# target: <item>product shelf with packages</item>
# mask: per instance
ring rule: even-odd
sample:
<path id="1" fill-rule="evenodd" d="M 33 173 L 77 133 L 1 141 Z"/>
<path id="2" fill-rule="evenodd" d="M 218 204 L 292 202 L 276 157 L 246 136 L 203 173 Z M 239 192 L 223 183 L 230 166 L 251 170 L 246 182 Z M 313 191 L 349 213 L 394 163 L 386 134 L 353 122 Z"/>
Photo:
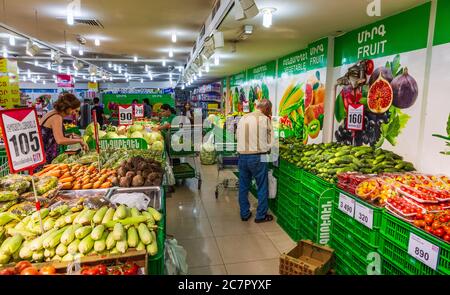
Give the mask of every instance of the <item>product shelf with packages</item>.
<path id="1" fill-rule="evenodd" d="M 202 125 L 193 125 L 184 127 L 181 125 L 178 127 L 172 127 L 166 135 L 166 148 L 168 152 L 168 156 L 173 170 L 174 176 L 176 180 L 183 180 L 191 178 L 196 178 L 198 181 L 198 189 L 201 189 L 202 181 L 200 171 L 197 166 L 196 159 L 199 153 L 201 146 L 203 131 Z M 182 159 L 185 160 L 190 159 L 191 164 L 187 162 L 181 162 Z"/>

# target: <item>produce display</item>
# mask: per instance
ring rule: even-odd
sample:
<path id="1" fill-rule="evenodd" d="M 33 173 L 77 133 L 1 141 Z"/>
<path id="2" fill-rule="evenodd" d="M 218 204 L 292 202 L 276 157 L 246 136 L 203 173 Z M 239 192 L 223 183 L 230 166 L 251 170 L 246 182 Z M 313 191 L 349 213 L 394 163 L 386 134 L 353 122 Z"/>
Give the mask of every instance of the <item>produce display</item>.
<path id="1" fill-rule="evenodd" d="M 42 234 L 37 212 L 24 216 L 20 216 L 7 212 L 0 215 L 1 226 L 0 231 L 0 265 L 26 260 L 33 262 L 52 261 L 71 261 L 80 257 L 92 255 L 126 253 L 129 249 L 146 250 L 149 255 L 154 256 L 158 251 L 156 232 L 158 228 L 158 224 L 162 219 L 162 214 L 156 210 L 150 207 L 145 211 L 141 211 L 121 205 L 115 208 L 110 204 L 96 208 L 88 206 L 88 202 L 69 205 L 65 203 L 59 203 L 50 208 L 41 209 L 44 230 Z"/>
<path id="2" fill-rule="evenodd" d="M 200 161 L 202 165 L 212 165 L 216 163 L 216 153 L 214 144 L 210 143 L 203 144 L 200 152 Z"/>
<path id="3" fill-rule="evenodd" d="M 47 265 L 43 266 L 39 269 L 30 262 L 26 260 L 24 260 L 15 264 L 14 266 L 6 268 L 0 271 L 0 275 L 55 275 L 56 271 L 55 267 L 51 265 Z"/>
<path id="4" fill-rule="evenodd" d="M 429 233 L 438 237 L 449 243 L 450 243 L 450 210 L 446 210 L 440 212 L 424 214 L 419 213 L 415 216 L 414 225 L 424 230 Z"/>
<path id="5" fill-rule="evenodd" d="M 117 170 L 117 177 L 113 177 L 112 180 L 113 185 L 118 185 L 121 187 L 129 187 L 152 186 L 159 186 L 162 184 L 163 174 L 163 170 L 160 163 L 152 159 L 146 159 L 142 157 L 138 156 L 139 157 L 133 157 L 127 160 L 122 162 L 120 166 Z"/>
<path id="6" fill-rule="evenodd" d="M 100 264 L 93 266 L 83 266 L 80 274 L 83 275 L 137 275 L 141 274 L 139 266 L 135 262 L 129 261 L 124 263 L 113 265 L 108 266 L 104 264 Z"/>
<path id="7" fill-rule="evenodd" d="M 296 166 L 312 173 L 331 183 L 336 183 L 338 179 L 336 175 L 346 172 L 360 172 L 366 174 L 377 174 L 385 172 L 394 172 L 411 171 L 415 170 L 413 164 L 409 162 L 403 161 L 402 157 L 390 151 L 381 149 L 377 149 L 367 146 L 361 146 L 357 147 L 333 143 L 304 145 L 301 139 L 289 138 L 284 140 L 280 145 L 280 157 Z"/>
<path id="8" fill-rule="evenodd" d="M 113 177 L 115 174 L 115 170 L 105 168 L 99 171 L 95 165 L 86 165 L 71 163 L 73 164 L 51 164 L 46 166 L 38 173 L 35 175 L 47 177 L 50 176 L 57 177 L 62 189 L 67 190 L 93 189 L 104 188 L 110 188 L 113 184 Z"/>

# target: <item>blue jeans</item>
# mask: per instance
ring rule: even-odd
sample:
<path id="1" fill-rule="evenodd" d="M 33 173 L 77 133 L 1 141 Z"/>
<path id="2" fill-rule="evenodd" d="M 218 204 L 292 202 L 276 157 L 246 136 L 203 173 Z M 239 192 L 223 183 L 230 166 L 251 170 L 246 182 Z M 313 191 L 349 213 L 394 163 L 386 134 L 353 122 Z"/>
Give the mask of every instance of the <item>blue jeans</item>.
<path id="1" fill-rule="evenodd" d="M 268 210 L 268 162 L 262 162 L 261 159 L 265 156 L 257 155 L 240 155 L 238 167 L 239 169 L 239 196 L 240 212 L 241 218 L 247 218 L 250 213 L 250 204 L 248 200 L 248 195 L 252 179 L 255 178 L 257 186 L 258 205 L 257 210 L 256 219 L 264 219 Z"/>

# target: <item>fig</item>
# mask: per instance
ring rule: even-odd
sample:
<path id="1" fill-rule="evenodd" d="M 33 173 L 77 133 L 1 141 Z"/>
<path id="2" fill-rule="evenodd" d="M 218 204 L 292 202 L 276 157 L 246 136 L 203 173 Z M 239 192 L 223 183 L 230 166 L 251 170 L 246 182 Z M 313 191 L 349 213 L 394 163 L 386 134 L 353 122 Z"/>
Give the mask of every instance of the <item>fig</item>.
<path id="1" fill-rule="evenodd" d="M 372 86 L 378 79 L 380 75 L 380 73 L 382 77 L 390 83 L 392 82 L 393 78 L 392 72 L 391 69 L 384 67 L 380 67 L 376 69 L 375 69 L 370 77 L 369 82 L 369 86 Z"/>
<path id="2" fill-rule="evenodd" d="M 372 113 L 379 114 L 385 113 L 389 109 L 392 104 L 393 100 L 393 91 L 391 86 L 389 82 L 384 78 L 380 72 L 377 80 L 370 86 L 368 94 L 367 103 L 369 108 Z"/>
<path id="3" fill-rule="evenodd" d="M 413 77 L 409 75 L 407 67 L 404 67 L 403 74 L 398 76 L 393 80 L 391 84 L 393 91 L 393 105 L 401 109 L 405 109 L 410 107 L 416 102 L 418 95 L 418 86 L 416 81 Z"/>

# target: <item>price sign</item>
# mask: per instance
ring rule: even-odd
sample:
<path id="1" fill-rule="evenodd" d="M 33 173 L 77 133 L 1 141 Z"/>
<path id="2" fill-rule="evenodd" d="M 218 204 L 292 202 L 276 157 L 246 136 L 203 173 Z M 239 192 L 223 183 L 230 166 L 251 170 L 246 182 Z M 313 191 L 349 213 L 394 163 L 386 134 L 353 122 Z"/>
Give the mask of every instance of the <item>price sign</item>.
<path id="1" fill-rule="evenodd" d="M 134 117 L 137 118 L 143 118 L 144 116 L 144 105 L 142 104 L 136 104 L 134 107 Z"/>
<path id="2" fill-rule="evenodd" d="M 348 112 L 346 125 L 348 130 L 363 130 L 364 128 L 364 105 L 360 104 L 349 104 L 348 108 Z"/>
<path id="3" fill-rule="evenodd" d="M 119 113 L 119 125 L 132 125 L 133 123 L 133 107 L 130 105 L 119 105 L 118 109 Z"/>
<path id="4" fill-rule="evenodd" d="M 355 214 L 354 218 L 359 222 L 371 229 L 373 228 L 373 210 L 357 202 L 355 204 Z"/>
<path id="5" fill-rule="evenodd" d="M 0 122 L 5 141 L 5 145 L 8 156 L 8 161 L 11 172 L 15 173 L 26 170 L 32 170 L 36 167 L 45 163 L 46 161 L 43 146 L 43 142 L 37 116 L 35 109 L 30 108 L 24 109 L 13 109 L 0 111 Z"/>
<path id="6" fill-rule="evenodd" d="M 431 268 L 435 270 L 437 269 L 440 248 L 437 246 L 427 241 L 412 233 L 410 233 L 409 243 L 408 250 L 408 254 L 420 261 Z"/>
<path id="7" fill-rule="evenodd" d="M 250 112 L 250 105 L 248 101 L 244 101 L 243 104 L 243 112 L 246 113 Z"/>
<path id="8" fill-rule="evenodd" d="M 340 193 L 339 200 L 339 208 L 340 210 L 348 215 L 353 218 L 355 214 L 355 200 L 349 197 L 344 194 Z"/>

